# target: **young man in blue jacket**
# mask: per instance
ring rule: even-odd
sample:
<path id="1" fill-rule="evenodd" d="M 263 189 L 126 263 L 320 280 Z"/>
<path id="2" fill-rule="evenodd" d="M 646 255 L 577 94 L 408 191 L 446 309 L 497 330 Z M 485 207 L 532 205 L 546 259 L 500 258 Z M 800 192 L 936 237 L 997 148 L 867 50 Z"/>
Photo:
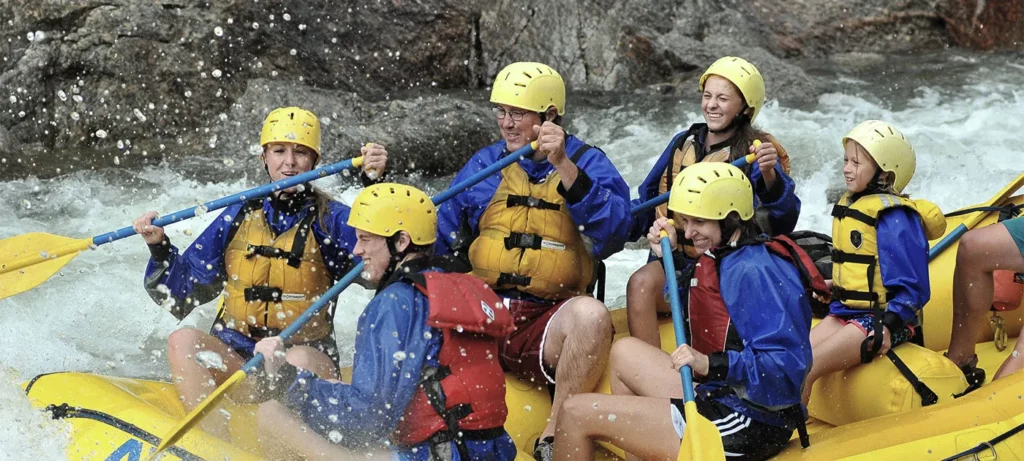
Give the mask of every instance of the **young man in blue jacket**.
<path id="1" fill-rule="evenodd" d="M 365 262 L 363 277 L 376 285 L 378 291 L 359 318 L 351 384 L 318 376 L 306 366 L 324 358 L 314 348 L 297 346 L 286 351 L 279 337 L 263 339 L 254 348 L 266 358 L 263 397 L 276 399 L 261 404 L 257 417 L 267 458 L 280 459 L 288 453 L 302 454 L 307 459 L 334 459 L 389 448 L 396 459 L 432 461 L 514 460 L 517 448 L 503 427 L 507 415 L 504 374 L 497 358 L 498 340 L 512 329 L 512 319 L 498 297 L 482 281 L 470 275 L 442 273 L 428 263 L 436 236 L 436 213 L 429 197 L 417 188 L 398 184 L 378 184 L 363 190 L 354 202 L 348 224 L 355 229 L 358 239 L 353 253 Z"/>
<path id="2" fill-rule="evenodd" d="M 552 413 L 534 451 L 537 459 L 549 459 L 560 404 L 570 395 L 594 389 L 602 373 L 612 338 L 611 319 L 604 304 L 591 296 L 601 260 L 622 249 L 629 230 L 629 188 L 604 152 L 563 131 L 559 124 L 565 112 L 565 86 L 555 69 L 540 63 L 523 62 L 511 64 L 498 73 L 492 88 L 491 99 L 502 140 L 477 152 L 453 180 L 459 181 L 536 140 L 536 151 L 439 206 L 439 238 L 434 251 L 439 255 L 453 255 L 470 264 L 473 273 L 487 282 L 507 302 L 517 328 L 502 344 L 501 359 L 504 368 L 539 386 L 555 384 Z"/>

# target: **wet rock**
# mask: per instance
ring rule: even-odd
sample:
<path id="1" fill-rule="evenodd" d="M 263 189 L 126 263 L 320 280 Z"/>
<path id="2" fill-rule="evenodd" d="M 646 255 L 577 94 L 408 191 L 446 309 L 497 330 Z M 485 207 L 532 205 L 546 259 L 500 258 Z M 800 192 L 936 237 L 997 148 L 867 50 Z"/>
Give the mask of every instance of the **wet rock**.
<path id="1" fill-rule="evenodd" d="M 951 39 L 958 45 L 979 50 L 1006 49 L 1019 49 L 1024 47 L 1024 3 L 1019 0 L 948 0 L 940 10 L 946 22 Z"/>
<path id="2" fill-rule="evenodd" d="M 321 118 L 325 161 L 331 162 L 357 155 L 361 146 L 368 142 L 378 142 L 388 148 L 392 171 L 401 174 L 447 175 L 456 172 L 476 150 L 499 139 L 499 133 L 484 92 L 456 92 L 436 93 L 391 101 L 369 102 L 352 93 L 318 91 L 304 86 L 283 84 L 268 80 L 254 80 L 232 107 L 228 120 L 214 131 L 220 140 L 217 147 L 238 160 L 247 161 L 259 155 L 259 131 L 264 118 L 273 108 L 288 105 L 299 105 L 312 111 Z"/>

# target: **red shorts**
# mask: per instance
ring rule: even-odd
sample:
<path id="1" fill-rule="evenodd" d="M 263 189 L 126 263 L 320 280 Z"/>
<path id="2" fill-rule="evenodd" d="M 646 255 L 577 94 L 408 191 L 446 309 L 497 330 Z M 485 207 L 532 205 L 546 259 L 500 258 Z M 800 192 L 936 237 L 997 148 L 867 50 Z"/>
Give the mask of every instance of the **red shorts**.
<path id="1" fill-rule="evenodd" d="M 508 306 L 514 321 L 515 329 L 500 345 L 500 361 L 503 369 L 533 383 L 554 383 L 554 370 L 543 365 L 542 360 L 543 343 L 546 337 L 547 327 L 552 317 L 569 301 L 576 298 L 570 298 L 554 304 L 545 304 L 515 299 L 506 298 L 505 301 Z"/>

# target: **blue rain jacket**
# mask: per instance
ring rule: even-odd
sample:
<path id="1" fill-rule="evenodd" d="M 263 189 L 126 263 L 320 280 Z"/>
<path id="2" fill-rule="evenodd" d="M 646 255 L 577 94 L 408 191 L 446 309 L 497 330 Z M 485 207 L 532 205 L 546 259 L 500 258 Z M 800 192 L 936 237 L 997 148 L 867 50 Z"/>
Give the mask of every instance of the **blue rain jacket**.
<path id="1" fill-rule="evenodd" d="M 359 317 L 351 385 L 321 380 L 309 371 L 302 371 L 288 390 L 286 405 L 295 410 L 310 427 L 330 439 L 338 440 L 339 445 L 356 450 L 380 446 L 394 430 L 417 389 L 424 365 L 436 366 L 442 336 L 440 331 L 427 325 L 429 298 L 407 281 L 398 281 L 387 286 L 372 299 Z M 495 439 L 480 441 L 466 441 L 472 459 L 485 459 L 499 461 L 514 460 L 517 449 L 508 433 Z M 395 448 L 393 453 L 403 460 L 428 460 L 431 455 L 426 442 L 415 447 Z M 457 460 L 459 456 L 453 443 L 451 448 Z"/>

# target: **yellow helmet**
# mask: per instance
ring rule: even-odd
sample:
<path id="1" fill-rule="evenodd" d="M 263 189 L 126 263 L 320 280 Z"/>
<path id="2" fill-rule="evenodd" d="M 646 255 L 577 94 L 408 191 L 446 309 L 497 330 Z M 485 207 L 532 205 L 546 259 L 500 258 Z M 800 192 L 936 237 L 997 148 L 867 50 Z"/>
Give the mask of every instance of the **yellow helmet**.
<path id="1" fill-rule="evenodd" d="M 737 57 L 728 56 L 719 59 L 706 70 L 699 80 L 699 90 L 704 91 L 705 82 L 709 76 L 714 75 L 720 76 L 728 80 L 738 88 L 747 105 L 754 110 L 750 118 L 751 124 L 759 113 L 764 104 L 765 96 L 765 86 L 764 81 L 760 73 L 754 65 L 744 59 Z"/>
<path id="2" fill-rule="evenodd" d="M 507 66 L 499 72 L 493 83 L 490 102 L 497 104 L 502 104 L 536 112 L 545 112 L 552 106 L 556 107 L 558 115 L 564 115 L 565 109 L 565 87 L 562 77 L 551 67 L 542 63 L 530 62 L 517 62 Z"/>
<path id="3" fill-rule="evenodd" d="M 667 207 L 672 211 L 694 217 L 713 220 L 722 220 L 731 212 L 736 211 L 742 220 L 750 220 L 754 214 L 752 185 L 744 173 L 738 168 L 724 162 L 701 162 L 684 168 L 674 181 Z"/>
<path id="4" fill-rule="evenodd" d="M 910 143 L 902 133 L 893 125 L 883 121 L 875 120 L 868 120 L 853 128 L 842 140 L 845 149 L 846 140 L 852 140 L 858 143 L 874 160 L 882 171 L 891 172 L 895 175 L 893 188 L 896 193 L 901 193 L 910 181 L 916 169 L 916 155 Z"/>
<path id="5" fill-rule="evenodd" d="M 275 108 L 266 118 L 261 131 L 260 143 L 261 147 L 274 142 L 288 142 L 303 145 L 315 151 L 319 157 L 321 150 L 321 128 L 319 120 L 312 112 L 298 107 Z"/>
<path id="6" fill-rule="evenodd" d="M 437 216 L 433 202 L 423 191 L 408 185 L 393 183 L 381 183 L 364 188 L 357 196 L 351 208 L 347 224 L 354 228 L 377 235 L 389 237 L 402 230 L 409 234 L 413 243 L 419 245 L 427 245 L 436 241 Z"/>

